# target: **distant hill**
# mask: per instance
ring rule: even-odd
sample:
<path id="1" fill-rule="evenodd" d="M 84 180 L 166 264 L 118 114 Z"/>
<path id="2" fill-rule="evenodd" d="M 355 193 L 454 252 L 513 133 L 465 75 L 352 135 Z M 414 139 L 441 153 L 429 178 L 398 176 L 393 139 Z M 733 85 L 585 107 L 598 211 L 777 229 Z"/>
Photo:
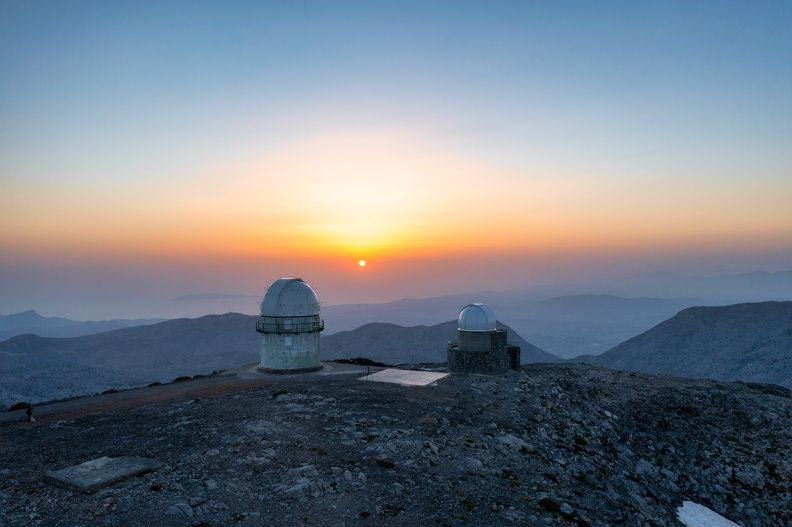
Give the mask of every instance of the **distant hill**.
<path id="1" fill-rule="evenodd" d="M 223 315 L 211 315 L 193 319 L 175 319 L 152 325 L 119 329 L 103 333 L 69 338 L 51 338 L 32 335 L 21 335 L 0 343 L 0 402 L 5 404 L 18 400 L 38 401 L 97 392 L 107 389 L 137 386 L 155 381 L 169 381 L 178 376 L 210 373 L 214 370 L 225 369 L 257 361 L 259 357 L 260 336 L 255 332 L 255 316 L 230 313 Z"/>
<path id="2" fill-rule="evenodd" d="M 415 326 L 407 327 L 386 323 L 370 323 L 351 331 L 345 331 L 321 338 L 322 357 L 328 359 L 362 357 L 388 363 L 445 362 L 448 341 L 457 339 L 457 321 L 454 320 L 431 326 Z M 521 359 L 523 363 L 534 362 L 561 362 L 561 359 L 527 342 L 508 326 L 498 323 L 498 328 L 508 330 L 508 343 L 521 346 Z"/>
<path id="3" fill-rule="evenodd" d="M 598 356 L 580 356 L 578 360 L 614 369 L 666 374 L 687 377 L 700 377 L 731 381 L 737 380 L 772 383 L 792 388 L 792 302 L 773 302 L 747 303 L 715 307 L 694 307 L 683 310 L 670 319 Z"/>
<path id="4" fill-rule="evenodd" d="M 159 319 L 122 319 L 95 321 L 77 321 L 59 317 L 45 317 L 32 310 L 6 315 L 0 315 L 0 342 L 18 335 L 31 334 L 46 337 L 73 337 L 109 331 L 121 328 L 152 324 L 163 321 Z"/>

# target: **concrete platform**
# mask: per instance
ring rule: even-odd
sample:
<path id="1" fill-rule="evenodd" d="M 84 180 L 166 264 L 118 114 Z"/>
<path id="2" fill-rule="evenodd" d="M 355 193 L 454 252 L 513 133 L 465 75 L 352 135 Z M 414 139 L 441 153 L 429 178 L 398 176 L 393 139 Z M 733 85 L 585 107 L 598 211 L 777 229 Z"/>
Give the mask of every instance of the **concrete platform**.
<path id="1" fill-rule="evenodd" d="M 54 484 L 88 493 L 92 493 L 100 488 L 159 468 L 160 463 L 150 459 L 126 456 L 114 458 L 104 456 L 99 458 L 55 471 L 48 471 L 44 478 Z"/>
<path id="2" fill-rule="evenodd" d="M 288 381 L 292 379 L 298 380 L 308 375 L 315 376 L 346 375 L 380 370 L 382 368 L 329 362 L 321 362 L 320 368 L 315 370 L 289 374 L 275 373 L 260 370 L 258 364 L 247 365 L 231 372 L 241 379 L 250 380 L 271 380 L 279 382 Z"/>
<path id="3" fill-rule="evenodd" d="M 409 370 L 391 369 L 385 369 L 362 377 L 358 380 L 392 383 L 403 385 L 416 386 L 427 386 L 447 376 L 448 373 Z"/>

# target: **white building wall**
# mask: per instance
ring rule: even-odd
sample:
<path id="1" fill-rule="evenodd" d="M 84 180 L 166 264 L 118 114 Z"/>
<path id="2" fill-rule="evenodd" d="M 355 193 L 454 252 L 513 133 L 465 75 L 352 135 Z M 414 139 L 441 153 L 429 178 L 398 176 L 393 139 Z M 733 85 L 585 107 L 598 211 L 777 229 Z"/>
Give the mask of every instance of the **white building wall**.
<path id="1" fill-rule="evenodd" d="M 307 333 L 269 333 L 263 335 L 261 349 L 261 368 L 275 370 L 293 370 L 320 368 L 319 353 L 319 331 Z"/>

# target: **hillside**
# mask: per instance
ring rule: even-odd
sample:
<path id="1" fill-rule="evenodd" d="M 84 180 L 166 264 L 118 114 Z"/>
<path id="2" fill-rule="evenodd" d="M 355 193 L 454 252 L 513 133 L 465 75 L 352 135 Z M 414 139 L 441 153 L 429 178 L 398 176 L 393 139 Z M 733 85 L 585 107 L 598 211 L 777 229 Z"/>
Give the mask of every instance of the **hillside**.
<path id="1" fill-rule="evenodd" d="M 627 526 L 677 526 L 676 509 L 685 499 L 701 503 L 742 526 L 789 527 L 792 517 L 788 500 L 792 490 L 792 400 L 785 389 L 623 373 L 580 364 L 532 364 L 501 377 L 451 375 L 428 387 L 408 387 L 357 380 L 365 370 L 252 379 L 228 375 L 63 403 L 61 412 L 37 408 L 39 421 L 28 425 L 21 411 L 0 422 L 0 526 L 52 525 L 197 526 L 386 526 L 441 525 L 582 527 Z M 163 464 L 159 469 L 86 495 L 46 483 L 42 474 L 101 457 L 137 456 Z"/>
<path id="2" fill-rule="evenodd" d="M 457 338 L 457 321 L 454 320 L 431 326 L 413 326 L 407 327 L 386 323 L 370 323 L 351 331 L 345 331 L 323 337 L 321 342 L 323 358 L 331 359 L 353 357 L 364 357 L 387 363 L 445 362 L 447 343 Z M 536 362 L 561 362 L 560 358 L 546 352 L 526 341 L 512 329 L 498 322 L 498 328 L 508 330 L 508 342 L 521 347 L 521 358 L 523 363 Z"/>
<path id="3" fill-rule="evenodd" d="M 79 321 L 58 317 L 45 317 L 33 310 L 6 315 L 0 315 L 0 342 L 18 335 L 33 334 L 44 337 L 73 337 L 98 333 L 128 327 L 154 324 L 163 320 L 157 319 L 122 319 L 91 321 Z"/>
<path id="4" fill-rule="evenodd" d="M 685 309 L 670 319 L 598 356 L 584 356 L 576 359 L 609 368 L 689 377 L 762 382 L 792 387 L 792 302 L 762 302 L 716 307 L 696 307 Z"/>
<path id="5" fill-rule="evenodd" d="M 127 328 L 91 335 L 69 338 L 47 338 L 34 335 L 21 335 L 0 343 L 0 402 L 6 404 L 18 400 L 38 401 L 96 392 L 111 388 L 131 387 L 156 381 L 167 381 L 179 376 L 201 374 L 258 361 L 260 338 L 255 331 L 255 317 L 230 313 L 223 315 L 213 315 L 192 319 L 176 319 L 152 325 Z"/>

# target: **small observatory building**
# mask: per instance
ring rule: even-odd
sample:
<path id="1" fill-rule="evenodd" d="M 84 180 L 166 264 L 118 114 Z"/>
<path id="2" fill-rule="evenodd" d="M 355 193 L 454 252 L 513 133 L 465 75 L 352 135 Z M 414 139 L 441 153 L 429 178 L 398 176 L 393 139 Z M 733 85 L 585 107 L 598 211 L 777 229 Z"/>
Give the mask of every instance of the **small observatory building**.
<path id="1" fill-rule="evenodd" d="M 317 297 L 312 288 L 300 278 L 280 278 L 269 287 L 261 303 L 260 310 L 261 315 L 256 324 L 256 331 L 262 334 L 261 357 L 259 371 L 270 373 L 301 373 L 320 369 L 319 353 L 320 349 L 319 334 L 324 328 L 324 322 L 320 317 L 320 309 Z"/>
<path id="2" fill-rule="evenodd" d="M 481 374 L 496 375 L 503 374 L 510 369 L 520 369 L 520 347 L 507 344 L 507 331 L 503 329 L 497 329 L 495 314 L 491 307 L 482 303 L 474 303 L 466 306 L 460 311 L 458 318 L 458 342 L 450 342 L 447 351 L 447 368 L 450 373 Z"/>

